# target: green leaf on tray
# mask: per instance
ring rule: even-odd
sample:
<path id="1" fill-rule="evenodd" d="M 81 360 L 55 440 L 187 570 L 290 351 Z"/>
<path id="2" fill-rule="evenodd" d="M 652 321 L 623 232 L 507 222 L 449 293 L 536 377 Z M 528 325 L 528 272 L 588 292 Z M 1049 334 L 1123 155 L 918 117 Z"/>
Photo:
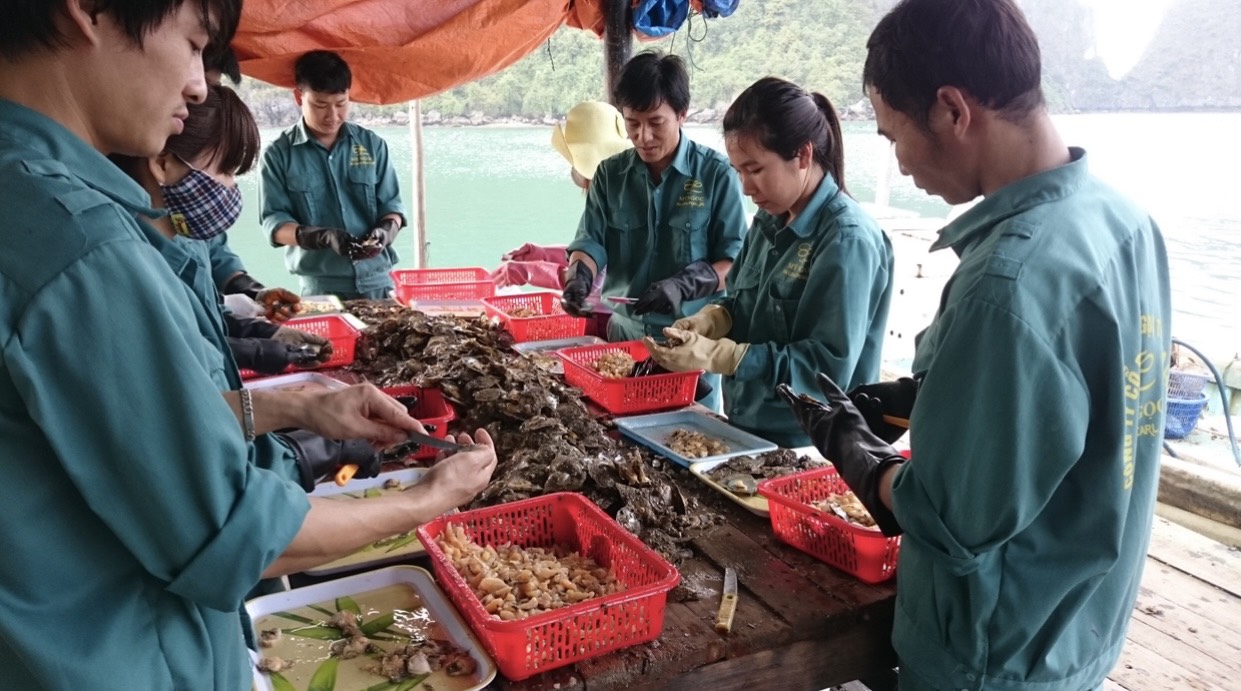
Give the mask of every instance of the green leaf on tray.
<path id="1" fill-rule="evenodd" d="M 395 620 L 394 613 L 390 612 L 389 613 L 379 616 L 372 620 L 364 623 L 359 627 L 362 634 L 367 636 L 384 631 L 394 624 Z"/>
<path id="2" fill-rule="evenodd" d="M 373 488 L 367 488 L 363 493 L 363 498 L 372 498 L 382 496 L 382 490 L 379 488 Z"/>
<path id="3" fill-rule="evenodd" d="M 278 672 L 270 672 L 269 677 L 274 691 L 296 691 L 295 686 L 286 678 Z"/>
<path id="4" fill-rule="evenodd" d="M 331 657 L 324 661 L 316 671 L 310 680 L 307 691 L 334 691 L 336 682 L 337 670 L 339 665 L 340 659 L 335 657 Z"/>
<path id="5" fill-rule="evenodd" d="M 385 551 L 385 552 L 389 553 L 407 546 L 418 540 L 416 534 L 410 533 L 390 545 Z"/>
<path id="6" fill-rule="evenodd" d="M 399 684 L 394 691 L 409 691 L 422 684 L 430 675 L 428 674 L 424 674 L 404 681 Z"/>
<path id="7" fill-rule="evenodd" d="M 340 629 L 331 626 L 321 625 L 307 627 L 282 629 L 282 632 L 294 636 L 319 640 L 327 640 L 329 641 L 343 639 L 344 636 Z"/>
<path id="8" fill-rule="evenodd" d="M 314 625 L 320 623 L 303 616 L 283 611 L 273 613 L 273 616 L 308 625 Z"/>
<path id="9" fill-rule="evenodd" d="M 316 604 L 317 605 L 309 605 L 308 608 L 312 609 L 330 618 L 336 613 L 323 607 Z"/>
<path id="10" fill-rule="evenodd" d="M 351 597 L 345 596 L 341 596 L 335 599 L 338 612 L 343 611 L 348 611 L 360 616 L 361 612 L 359 605 Z"/>

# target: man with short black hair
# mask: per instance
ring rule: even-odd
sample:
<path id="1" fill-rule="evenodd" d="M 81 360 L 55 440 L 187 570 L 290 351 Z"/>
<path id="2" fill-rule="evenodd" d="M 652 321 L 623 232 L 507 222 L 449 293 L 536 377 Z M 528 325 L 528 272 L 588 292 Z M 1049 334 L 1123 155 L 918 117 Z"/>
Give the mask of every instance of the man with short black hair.
<path id="1" fill-rule="evenodd" d="M 598 164 L 575 239 L 570 243 L 563 301 L 566 311 L 581 314 L 590 312 L 585 303 L 596 275 L 606 267 L 602 296 L 631 300 L 633 304 L 609 303 L 614 312 L 608 326 L 609 341 L 637 340 L 647 336 L 663 338 L 662 331 L 676 320 L 694 314 L 723 291 L 723 280 L 740 250 L 746 224 L 739 181 L 724 154 L 690 140 L 682 131 L 690 103 L 688 75 L 679 57 L 644 51 L 630 60 L 623 69 L 613 94 L 634 147 L 611 157 Z M 704 404 L 719 409 L 719 375 L 706 375 L 715 391 Z"/>
<path id="2" fill-rule="evenodd" d="M 856 403 L 822 374 L 819 381 L 827 406 L 782 392 L 810 436 L 888 535 L 902 533 L 893 642 L 900 661 L 900 689 L 1078 690 L 1100 688 L 1120 655 L 1141 579 L 1158 483 L 1165 383 L 1170 351 L 1170 287 L 1165 244 L 1150 216 L 1088 173 L 1086 151 L 1065 145 L 1043 105 L 1039 43 L 1013 0 L 904 0 L 883 18 L 870 37 L 863 81 L 875 110 L 879 133 L 892 141 L 901 170 L 920 188 L 953 204 L 984 198 L 942 230 L 932 250 L 950 248 L 961 257 L 932 323 L 919 337 L 911 378 L 853 393 Z M 882 414 L 909 419 L 912 460 L 906 462 L 886 442 Z M 874 431 L 857 406 L 870 409 Z"/>
<path id="3" fill-rule="evenodd" d="M 352 74 L 347 63 L 334 52 L 318 50 L 306 53 L 296 61 L 294 98 L 303 112 L 301 121 L 280 135 L 263 154 L 260 192 L 262 229 L 274 247 L 286 246 L 286 267 L 300 277 L 303 295 L 333 294 L 343 299 L 387 299 L 394 285 L 388 273 L 399 259 L 392 243 L 406 222 L 397 179 L 384 140 L 369 129 L 347 122 Z"/>

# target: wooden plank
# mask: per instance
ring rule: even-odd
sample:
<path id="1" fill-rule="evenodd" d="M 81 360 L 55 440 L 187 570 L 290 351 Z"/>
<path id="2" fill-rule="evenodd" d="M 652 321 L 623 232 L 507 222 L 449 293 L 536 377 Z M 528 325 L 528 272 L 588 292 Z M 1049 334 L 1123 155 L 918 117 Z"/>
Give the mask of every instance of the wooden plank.
<path id="1" fill-rule="evenodd" d="M 890 601 L 884 613 L 874 611 L 868 615 L 855 615 L 847 625 L 839 626 L 833 633 L 743 657 L 731 658 L 687 673 L 675 678 L 662 680 L 651 687 L 672 691 L 729 690 L 733 689 L 751 691 L 758 688 L 816 691 L 828 686 L 847 683 L 874 672 L 892 668 L 896 663 L 895 655 L 888 643 L 891 633 L 893 608 Z"/>
<path id="2" fill-rule="evenodd" d="M 1241 599 L 1170 566 L 1148 558 L 1141 582 L 1141 591 L 1150 591 L 1207 620 L 1230 629 L 1241 622 Z"/>
<path id="3" fill-rule="evenodd" d="M 1184 691 L 1188 689 L 1212 689 L 1213 687 L 1194 685 L 1190 681 L 1194 676 L 1176 664 L 1162 657 L 1158 653 L 1130 640 L 1125 646 L 1116 667 L 1108 677 L 1125 688 L 1144 691 Z"/>
<path id="4" fill-rule="evenodd" d="M 737 607 L 732 630 L 728 635 L 712 631 L 714 637 L 708 637 L 704 644 L 712 648 L 719 648 L 722 657 L 738 657 L 781 645 L 794 639 L 794 631 L 768 608 L 747 588 L 745 583 L 740 583 Z M 684 602 L 686 606 L 697 614 L 702 621 L 713 628 L 722 595 L 722 567 L 696 559 L 683 564 L 680 570 L 682 581 L 689 591 L 697 594 L 700 599 Z"/>
<path id="5" fill-rule="evenodd" d="M 1151 543 L 1148 552 L 1150 557 L 1225 590 L 1234 596 L 1241 597 L 1241 551 L 1234 549 L 1174 524 L 1156 516 L 1152 529 Z"/>
<path id="6" fill-rule="evenodd" d="M 730 525 L 723 525 L 694 540 L 694 546 L 718 565 L 731 566 L 737 571 L 739 582 L 766 606 L 772 610 L 805 638 L 825 633 L 832 627 L 831 622 L 837 616 L 846 614 L 858 608 L 825 593 L 786 563 L 769 553 L 752 539 Z"/>
<path id="7" fill-rule="evenodd" d="M 1104 691 L 1137 691 L 1137 689 L 1130 689 L 1109 678 L 1104 681 Z"/>
<path id="8" fill-rule="evenodd" d="M 1174 661 L 1188 673 L 1192 675 L 1191 682 L 1200 684 L 1205 688 L 1227 686 L 1231 678 L 1237 678 L 1238 670 L 1235 665 L 1217 659 L 1163 631 L 1135 614 L 1128 633 L 1129 644 L 1135 643 L 1147 649 L 1158 651 L 1161 657 Z"/>
<path id="9" fill-rule="evenodd" d="M 1235 624 L 1225 625 L 1212 621 L 1176 604 L 1160 594 L 1142 586 L 1139 592 L 1132 618 L 1145 623 L 1162 632 L 1171 639 L 1181 642 L 1202 656 L 1223 661 L 1228 661 L 1235 671 L 1241 672 L 1241 668 L 1236 661 L 1241 660 L 1241 643 L 1234 632 Z"/>

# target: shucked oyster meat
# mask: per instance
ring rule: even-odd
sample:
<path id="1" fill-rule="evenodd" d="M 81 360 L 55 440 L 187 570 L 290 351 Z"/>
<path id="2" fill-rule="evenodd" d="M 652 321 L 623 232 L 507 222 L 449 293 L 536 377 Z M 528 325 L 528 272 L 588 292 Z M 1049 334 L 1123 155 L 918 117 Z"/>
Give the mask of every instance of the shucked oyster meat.
<path id="1" fill-rule="evenodd" d="M 683 429 L 675 429 L 664 444 L 676 454 L 689 458 L 704 458 L 726 453 L 730 450 L 729 446 L 721 440 L 710 437 L 700 432 Z"/>

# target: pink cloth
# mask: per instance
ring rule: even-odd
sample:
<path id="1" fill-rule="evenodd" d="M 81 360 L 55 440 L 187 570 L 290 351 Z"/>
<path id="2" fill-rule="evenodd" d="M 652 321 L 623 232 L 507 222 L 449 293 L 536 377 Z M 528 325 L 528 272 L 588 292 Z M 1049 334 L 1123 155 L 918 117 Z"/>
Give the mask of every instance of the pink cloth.
<path id="1" fill-rule="evenodd" d="M 502 261 L 515 261 L 528 262 L 532 261 L 557 263 L 560 267 L 567 267 L 568 262 L 566 249 L 566 245 L 559 245 L 541 246 L 530 243 L 526 243 L 521 246 L 502 255 Z"/>
<path id="2" fill-rule="evenodd" d="M 562 277 L 564 265 L 549 261 L 504 261 L 490 276 L 497 287 L 532 285 L 538 287 L 553 290 L 563 290 L 564 285 Z"/>

